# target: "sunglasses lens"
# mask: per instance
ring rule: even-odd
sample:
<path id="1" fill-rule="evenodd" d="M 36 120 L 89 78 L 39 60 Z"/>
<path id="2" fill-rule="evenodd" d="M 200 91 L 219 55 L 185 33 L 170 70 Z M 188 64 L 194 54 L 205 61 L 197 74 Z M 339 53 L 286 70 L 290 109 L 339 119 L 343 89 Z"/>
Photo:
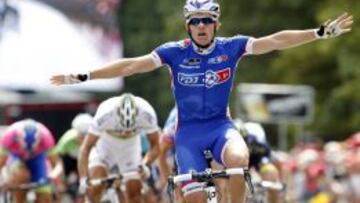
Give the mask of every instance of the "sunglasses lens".
<path id="1" fill-rule="evenodd" d="M 214 21 L 212 18 L 192 18 L 189 22 L 189 24 L 197 26 L 198 25 L 201 23 L 205 25 L 211 24 L 215 22 Z"/>
<path id="2" fill-rule="evenodd" d="M 189 23 L 189 24 L 194 25 L 195 25 L 195 26 L 200 24 L 201 20 L 202 19 L 196 18 L 192 18 Z"/>
<path id="3" fill-rule="evenodd" d="M 214 23 L 213 19 L 211 18 L 202 18 L 202 23 L 206 25 Z"/>

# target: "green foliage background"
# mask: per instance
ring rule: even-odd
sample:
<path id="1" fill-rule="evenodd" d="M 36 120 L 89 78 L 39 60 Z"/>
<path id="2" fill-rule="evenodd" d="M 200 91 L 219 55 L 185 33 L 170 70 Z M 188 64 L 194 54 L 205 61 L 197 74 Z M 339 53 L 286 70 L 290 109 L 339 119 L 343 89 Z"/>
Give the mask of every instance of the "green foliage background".
<path id="1" fill-rule="evenodd" d="M 360 0 L 317 0 L 298 0 L 294 1 L 282 0 L 263 0 L 259 1 L 247 0 L 236 1 L 230 0 L 220 0 L 222 11 L 221 20 L 222 26 L 218 35 L 225 36 L 241 34 L 259 37 L 287 29 L 302 29 L 315 28 L 329 18 L 333 18 L 346 11 L 354 15 L 355 21 L 352 32 L 338 38 L 325 41 L 320 41 L 280 52 L 276 52 L 260 56 L 245 57 L 240 63 L 235 82 L 247 82 L 289 84 L 303 84 L 313 86 L 316 91 L 316 102 L 314 122 L 307 126 L 307 131 L 326 140 L 333 139 L 339 140 L 348 136 L 353 132 L 360 130 L 360 28 L 359 24 L 360 12 Z M 119 25 L 123 40 L 125 57 L 132 57 L 149 53 L 156 47 L 165 42 L 179 40 L 187 37 L 182 16 L 182 8 L 185 0 L 123 0 L 118 13 Z M 125 90 L 144 97 L 152 103 L 159 115 L 160 124 L 164 122 L 169 110 L 173 105 L 173 100 L 170 88 L 170 78 L 167 68 L 162 68 L 150 73 L 125 78 Z M 234 103 L 232 97 L 232 109 Z"/>

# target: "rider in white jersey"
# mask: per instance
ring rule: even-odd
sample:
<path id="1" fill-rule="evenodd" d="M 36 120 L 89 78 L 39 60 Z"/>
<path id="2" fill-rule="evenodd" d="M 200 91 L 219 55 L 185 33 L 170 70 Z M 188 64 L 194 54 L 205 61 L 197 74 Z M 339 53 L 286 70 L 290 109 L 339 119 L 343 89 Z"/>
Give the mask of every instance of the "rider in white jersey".
<path id="1" fill-rule="evenodd" d="M 302 45 L 321 39 L 336 37 L 351 30 L 352 21 L 352 15 L 344 14 L 332 21 L 328 21 L 317 29 L 295 30 L 285 30 L 266 36 L 257 38 L 240 35 L 228 38 L 215 36 L 221 25 L 219 20 L 220 14 L 220 5 L 214 0 L 187 0 L 184 8 L 185 26 L 190 38 L 181 41 L 165 43 L 154 49 L 152 53 L 140 57 L 120 59 L 105 65 L 96 70 L 83 74 L 56 75 L 51 78 L 52 83 L 56 85 L 79 83 L 91 79 L 109 78 L 119 76 L 128 76 L 139 73 L 149 72 L 165 65 L 169 68 L 172 80 L 172 88 L 178 111 L 178 129 L 175 137 L 176 155 L 179 173 L 187 173 L 191 171 L 202 171 L 207 167 L 205 158 L 202 153 L 205 148 L 211 150 L 215 160 L 228 168 L 244 167 L 248 165 L 249 153 L 243 140 L 235 129 L 228 115 L 229 98 L 238 63 L 246 55 L 259 55 L 278 50 L 282 50 Z M 231 196 L 231 202 L 245 202 L 245 185 L 244 178 L 238 175 L 230 178 L 229 185 Z M 196 182 L 185 183 L 183 189 L 189 193 L 185 197 L 188 202 L 205 202 L 207 197 L 201 189 L 201 184 Z"/>
<path id="2" fill-rule="evenodd" d="M 95 115 L 86 137 L 80 149 L 78 164 L 78 168 L 80 177 L 80 186 L 79 190 L 83 192 L 87 187 L 88 178 L 99 178 L 106 177 L 111 173 L 121 173 L 139 170 L 140 166 L 145 167 L 153 162 L 157 158 L 158 150 L 159 128 L 157 122 L 157 117 L 153 108 L 148 102 L 141 98 L 128 93 L 126 93 L 120 96 L 111 98 L 101 103 Z M 142 202 L 141 191 L 142 182 L 138 179 L 126 180 L 126 196 L 130 202 Z M 87 193 L 88 199 L 98 203 L 105 186 L 95 186 L 89 187 Z M 151 147 L 143 159 L 141 153 L 141 138 L 140 136 L 142 132 L 146 133 Z"/>

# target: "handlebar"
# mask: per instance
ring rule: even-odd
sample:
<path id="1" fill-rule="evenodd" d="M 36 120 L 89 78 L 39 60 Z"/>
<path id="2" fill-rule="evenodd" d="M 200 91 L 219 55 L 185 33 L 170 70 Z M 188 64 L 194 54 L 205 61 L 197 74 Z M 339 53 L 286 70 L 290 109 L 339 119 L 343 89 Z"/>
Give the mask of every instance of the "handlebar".
<path id="1" fill-rule="evenodd" d="M 261 181 L 259 182 L 255 182 L 254 185 L 262 188 L 273 190 L 282 191 L 286 189 L 286 185 L 285 184 L 280 182 L 265 181 Z"/>
<path id="2" fill-rule="evenodd" d="M 149 177 L 149 171 L 146 170 L 146 169 L 142 169 L 138 171 L 133 171 L 127 172 L 120 174 L 111 174 L 107 177 L 104 178 L 90 179 L 88 182 L 90 185 L 95 186 L 103 184 L 107 184 L 111 185 L 114 181 L 119 180 L 121 181 L 129 179 L 140 179 L 144 176 L 145 178 Z"/>
<path id="3" fill-rule="evenodd" d="M 243 175 L 251 193 L 255 192 L 254 191 L 253 185 L 251 181 L 251 177 L 248 169 L 246 168 L 231 168 L 223 170 L 218 170 L 206 169 L 205 171 L 199 172 L 193 172 L 174 176 L 170 176 L 168 179 L 168 184 L 170 188 L 174 188 L 175 185 L 182 182 L 193 180 L 201 182 L 211 182 L 213 179 L 218 178 L 229 178 L 229 176 L 236 175 Z"/>
<path id="4" fill-rule="evenodd" d="M 183 174 L 178 175 L 169 177 L 169 182 L 175 184 L 186 181 L 195 180 L 202 182 L 210 181 L 211 180 L 215 178 L 227 178 L 232 175 L 244 175 L 246 169 L 242 168 L 230 168 L 230 169 L 215 171 L 208 169 L 202 172 L 195 172 Z"/>
<path id="5" fill-rule="evenodd" d="M 14 191 L 19 190 L 28 190 L 38 188 L 46 185 L 50 183 L 47 181 L 39 181 L 37 182 L 24 183 L 17 185 L 11 186 L 3 185 L 2 188 L 4 190 Z"/>

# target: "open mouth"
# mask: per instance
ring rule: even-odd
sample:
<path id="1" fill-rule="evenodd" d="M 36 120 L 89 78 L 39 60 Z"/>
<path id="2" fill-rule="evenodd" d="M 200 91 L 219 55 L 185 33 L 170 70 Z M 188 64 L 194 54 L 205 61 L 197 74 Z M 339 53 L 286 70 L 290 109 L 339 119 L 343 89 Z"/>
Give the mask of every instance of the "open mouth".
<path id="1" fill-rule="evenodd" d="M 198 33 L 198 36 L 203 37 L 207 36 L 206 35 L 206 33 L 205 32 L 202 32 Z"/>

